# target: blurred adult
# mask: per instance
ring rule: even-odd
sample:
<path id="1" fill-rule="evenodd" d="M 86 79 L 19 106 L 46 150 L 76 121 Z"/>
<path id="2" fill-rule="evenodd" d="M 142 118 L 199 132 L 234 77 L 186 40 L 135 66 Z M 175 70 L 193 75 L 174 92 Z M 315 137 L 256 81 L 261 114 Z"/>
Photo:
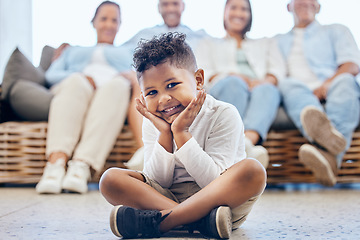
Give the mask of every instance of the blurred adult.
<path id="1" fill-rule="evenodd" d="M 48 160 L 42 177 L 36 188 L 37 193 L 59 193 L 63 190 L 67 190 L 80 193 L 87 193 L 87 183 L 91 175 L 90 167 L 96 171 L 101 171 L 107 158 L 126 119 L 132 128 L 140 148 L 142 146 L 141 133 L 142 118 L 133 105 L 135 103 L 131 96 L 139 96 L 140 92 L 135 72 L 131 70 L 131 63 L 128 51 L 123 48 L 114 46 L 114 41 L 120 26 L 120 6 L 112 1 L 104 1 L 98 7 L 92 20 L 93 27 L 97 30 L 97 44 L 93 47 L 67 47 L 64 51 L 50 67 L 46 74 L 46 78 L 54 95 L 50 107 L 46 153 Z M 68 161 L 67 172 L 64 167 Z"/>
<path id="2" fill-rule="evenodd" d="M 158 10 L 163 19 L 164 23 L 156 26 L 144 29 L 140 31 L 129 40 L 121 46 L 128 49 L 131 54 L 132 54 L 137 46 L 141 39 L 145 39 L 150 40 L 156 35 L 169 32 L 177 32 L 186 34 L 186 40 L 189 45 L 194 49 L 197 47 L 200 40 L 208 36 L 204 30 L 194 31 L 181 23 L 181 18 L 185 8 L 185 3 L 181 0 L 159 0 L 158 5 Z M 134 155 L 126 164 L 127 167 L 134 170 L 143 170 L 144 155 L 143 148 L 140 148 Z"/>
<path id="3" fill-rule="evenodd" d="M 274 39 L 265 38 L 259 39 L 250 39 L 245 35 L 250 31 L 252 22 L 252 15 L 251 6 L 249 0 L 227 0 L 225 5 L 224 18 L 224 27 L 226 31 L 226 37 L 219 39 L 207 39 L 200 43 L 196 55 L 198 59 L 199 67 L 204 69 L 207 74 L 205 76 L 205 86 L 211 95 L 220 100 L 233 104 L 238 110 L 244 122 L 245 130 L 245 149 L 248 156 L 255 158 L 261 162 L 265 168 L 270 160 L 266 149 L 260 144 L 266 139 L 268 131 L 277 113 L 280 101 L 280 94 L 276 84 L 285 76 L 285 64 Z"/>
<path id="4" fill-rule="evenodd" d="M 288 78 L 281 82 L 279 86 L 283 99 L 285 110 L 296 126 L 311 143 L 302 145 L 299 151 L 299 160 L 312 170 L 319 182 L 330 187 L 336 183 L 337 170 L 341 165 L 344 154 L 350 145 L 353 133 L 359 122 L 359 99 L 360 91 L 354 77 L 359 73 L 360 55 L 359 50 L 351 33 L 348 28 L 340 24 L 322 25 L 315 19 L 320 10 L 320 3 L 316 0 L 291 0 L 287 6 L 288 11 L 293 14 L 294 26 L 290 32 L 276 36 L 278 44 L 286 61 L 288 72 Z"/>
<path id="5" fill-rule="evenodd" d="M 145 39 L 150 40 L 153 36 L 168 32 L 177 32 L 186 34 L 186 41 L 192 48 L 196 47 L 200 39 L 208 36 L 204 30 L 194 31 L 187 26 L 181 23 L 181 18 L 183 13 L 185 9 L 185 3 L 181 0 L 159 0 L 158 5 L 158 11 L 161 16 L 163 20 L 163 24 L 157 25 L 153 27 L 147 28 L 140 31 L 124 44 L 124 45 L 129 47 L 132 50 L 134 50 L 141 39 Z"/>

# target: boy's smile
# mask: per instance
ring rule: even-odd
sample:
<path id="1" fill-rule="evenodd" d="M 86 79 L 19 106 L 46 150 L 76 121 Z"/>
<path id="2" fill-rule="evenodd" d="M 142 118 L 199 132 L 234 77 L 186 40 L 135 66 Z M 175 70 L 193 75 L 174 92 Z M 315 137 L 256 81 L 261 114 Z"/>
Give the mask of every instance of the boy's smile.
<path id="1" fill-rule="evenodd" d="M 199 71 L 203 74 L 203 70 L 198 70 L 195 74 L 185 69 L 181 69 L 166 62 L 155 66 L 154 66 L 144 72 L 140 79 L 140 84 L 145 100 L 148 111 L 157 116 L 163 119 L 167 122 L 171 124 L 176 118 L 188 105 L 195 96 L 196 98 L 197 90 L 201 89 L 203 82 L 203 75 L 201 82 L 196 75 L 199 75 Z"/>

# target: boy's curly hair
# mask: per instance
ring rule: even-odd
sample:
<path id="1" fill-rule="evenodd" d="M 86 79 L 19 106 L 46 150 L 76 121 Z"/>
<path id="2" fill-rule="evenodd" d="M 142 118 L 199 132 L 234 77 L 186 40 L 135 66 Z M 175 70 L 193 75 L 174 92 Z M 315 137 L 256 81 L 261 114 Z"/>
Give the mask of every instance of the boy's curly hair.
<path id="1" fill-rule="evenodd" d="M 140 78 L 143 72 L 147 70 L 153 66 L 167 62 L 170 64 L 179 68 L 186 69 L 192 72 L 195 72 L 197 68 L 196 60 L 193 52 L 189 45 L 185 41 L 186 35 L 179 33 L 171 33 L 171 32 L 152 37 L 152 39 L 147 41 L 142 39 L 139 43 L 135 51 L 133 58 L 133 65 L 137 72 L 138 78 Z"/>

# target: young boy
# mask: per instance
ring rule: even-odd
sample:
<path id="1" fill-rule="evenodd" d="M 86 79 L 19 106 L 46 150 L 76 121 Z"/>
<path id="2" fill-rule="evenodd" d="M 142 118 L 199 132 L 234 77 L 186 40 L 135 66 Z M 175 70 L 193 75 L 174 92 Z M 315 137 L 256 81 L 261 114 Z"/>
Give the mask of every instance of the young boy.
<path id="1" fill-rule="evenodd" d="M 204 81 L 204 73 L 202 69 L 197 69 L 195 57 L 191 49 L 185 42 L 185 35 L 168 33 L 146 42 L 141 42 L 134 55 L 134 64 L 143 95 L 137 101 L 137 109 L 145 117 L 143 125 L 143 136 L 145 151 L 145 163 L 143 172 L 114 168 L 107 170 L 100 179 L 100 190 L 104 197 L 115 206 L 111 212 L 110 221 L 111 229 L 116 236 L 126 238 L 149 237 L 158 237 L 163 233 L 180 226 L 185 226 L 190 230 L 196 230 L 208 237 L 217 238 L 229 238 L 232 231 L 244 222 L 254 203 L 264 190 L 266 182 L 266 172 L 260 163 L 253 159 L 245 159 L 244 138 L 244 128 L 238 112 L 232 105 L 218 101 L 206 94 L 202 88 Z"/>

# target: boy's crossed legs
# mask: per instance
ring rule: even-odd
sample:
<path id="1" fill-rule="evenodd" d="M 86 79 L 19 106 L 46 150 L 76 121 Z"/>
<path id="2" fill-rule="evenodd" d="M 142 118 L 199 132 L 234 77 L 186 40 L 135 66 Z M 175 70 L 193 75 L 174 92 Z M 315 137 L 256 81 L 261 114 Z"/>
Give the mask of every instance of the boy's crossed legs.
<path id="1" fill-rule="evenodd" d="M 159 231 L 163 233 L 180 226 L 196 222 L 209 214 L 214 209 L 220 206 L 229 206 L 232 210 L 241 208 L 242 205 L 257 196 L 261 195 L 266 185 L 266 171 L 258 161 L 250 159 L 246 159 L 234 165 L 205 187 L 181 203 L 179 203 L 163 195 L 146 183 L 143 175 L 138 172 L 113 168 L 106 171 L 100 181 L 100 190 L 104 197 L 113 205 L 124 205 L 138 209 L 149 210 L 159 210 L 162 216 L 166 216 L 157 226 Z M 247 206 L 249 210 L 242 216 L 236 216 L 239 218 L 243 217 L 243 219 L 233 219 L 233 221 L 239 220 L 238 225 L 243 222 L 251 207 Z"/>

